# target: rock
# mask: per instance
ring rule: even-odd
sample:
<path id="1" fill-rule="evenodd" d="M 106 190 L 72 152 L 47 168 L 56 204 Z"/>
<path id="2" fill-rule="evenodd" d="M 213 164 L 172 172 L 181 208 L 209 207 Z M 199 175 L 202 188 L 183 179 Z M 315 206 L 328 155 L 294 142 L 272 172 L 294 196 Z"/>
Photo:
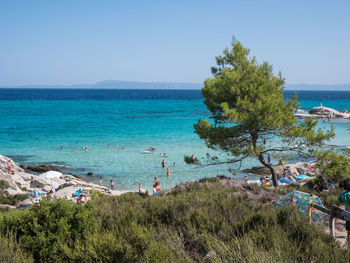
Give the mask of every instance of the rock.
<path id="1" fill-rule="evenodd" d="M 14 206 L 6 204 L 0 204 L 0 208 L 4 208 L 8 210 L 14 209 L 17 207 L 15 206 Z"/>
<path id="2" fill-rule="evenodd" d="M 41 165 L 37 166 L 23 166 L 27 172 L 28 170 L 33 172 L 42 173 L 49 171 L 54 171 L 63 172 L 60 169 L 54 166 L 46 165 Z"/>
<path id="3" fill-rule="evenodd" d="M 88 172 L 87 175 L 88 176 L 94 176 L 96 175 L 92 172 Z"/>
<path id="4" fill-rule="evenodd" d="M 271 173 L 269 169 L 265 167 L 253 167 L 250 169 L 246 169 L 242 171 L 245 173 L 251 173 L 261 175 L 270 175 Z M 278 174 L 282 172 L 283 170 L 283 166 L 281 165 L 277 165 L 272 167 L 274 168 L 276 174 Z"/>
<path id="5" fill-rule="evenodd" d="M 22 206 L 31 205 L 33 204 L 30 198 L 23 200 L 19 202 L 16 204 L 17 206 L 18 207 Z"/>

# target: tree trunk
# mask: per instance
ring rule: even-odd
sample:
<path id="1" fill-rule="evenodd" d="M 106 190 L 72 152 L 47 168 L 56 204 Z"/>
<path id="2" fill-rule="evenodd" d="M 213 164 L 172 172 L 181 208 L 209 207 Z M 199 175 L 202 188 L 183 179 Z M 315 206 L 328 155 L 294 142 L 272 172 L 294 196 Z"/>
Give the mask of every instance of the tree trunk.
<path id="1" fill-rule="evenodd" d="M 257 156 L 259 161 L 266 167 L 270 170 L 272 177 L 272 179 L 274 187 L 277 187 L 278 185 L 277 180 L 277 176 L 274 169 L 270 163 L 266 162 L 263 156 L 257 148 L 257 144 L 258 136 L 256 132 L 252 132 L 251 135 L 253 146 L 254 151 Z"/>
<path id="2" fill-rule="evenodd" d="M 274 187 L 277 187 L 278 185 L 277 180 L 277 176 L 275 171 L 271 164 L 265 161 L 263 156 L 264 155 L 260 154 L 258 156 L 259 161 L 266 167 L 270 170 L 272 177 L 272 179 Z"/>

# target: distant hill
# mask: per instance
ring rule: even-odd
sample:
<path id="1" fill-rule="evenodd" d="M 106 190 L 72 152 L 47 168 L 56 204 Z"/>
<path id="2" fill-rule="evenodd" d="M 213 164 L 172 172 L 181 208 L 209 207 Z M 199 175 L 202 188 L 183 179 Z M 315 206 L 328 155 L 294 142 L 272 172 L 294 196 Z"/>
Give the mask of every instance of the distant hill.
<path id="1" fill-rule="evenodd" d="M 107 81 L 98 82 L 92 85 L 92 87 L 97 88 L 119 89 L 200 89 L 202 86 L 202 84 L 196 83 L 192 83 L 170 82 L 139 82 L 129 81 L 109 80 L 105 80 Z"/>
<path id="2" fill-rule="evenodd" d="M 142 82 L 130 81 L 108 80 L 103 81 L 93 84 L 87 84 L 65 85 L 36 85 L 14 86 L 4 86 L 0 88 L 27 88 L 60 89 L 200 89 L 203 85 L 199 83 L 193 83 L 171 82 Z"/>
<path id="3" fill-rule="evenodd" d="M 130 81 L 110 80 L 106 80 L 92 84 L 88 84 L 66 85 L 34 85 L 18 86 L 14 86 L 0 87 L 3 88 L 36 88 L 67 89 L 131 89 L 194 89 L 198 89 L 202 88 L 203 84 L 201 83 L 170 82 L 142 82 Z M 286 90 L 317 90 L 340 91 L 350 91 L 350 82 L 345 84 L 324 85 L 318 84 L 286 84 Z"/>
<path id="4" fill-rule="evenodd" d="M 337 91 L 350 91 L 350 83 L 345 83 L 347 84 L 337 84 L 329 85 L 311 84 L 288 84 L 285 86 L 287 86 L 286 90 L 318 90 Z"/>

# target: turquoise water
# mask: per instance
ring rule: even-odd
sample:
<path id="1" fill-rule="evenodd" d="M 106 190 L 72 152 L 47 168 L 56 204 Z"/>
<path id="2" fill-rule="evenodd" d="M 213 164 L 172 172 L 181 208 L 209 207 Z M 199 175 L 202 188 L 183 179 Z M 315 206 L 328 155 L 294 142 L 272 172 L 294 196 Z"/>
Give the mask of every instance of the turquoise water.
<path id="1" fill-rule="evenodd" d="M 71 90 L 0 90 L 0 154 L 9 155 L 19 162 L 25 164 L 33 164 L 46 163 L 60 165 L 68 171 L 82 175 L 92 172 L 103 176 L 103 182 L 107 186 L 110 179 L 114 179 L 118 190 L 136 190 L 139 182 L 150 190 L 155 176 L 159 177 L 163 187 L 168 188 L 182 182 L 220 174 L 232 176 L 228 169 L 239 167 L 233 165 L 198 167 L 184 164 L 183 156 L 194 154 L 200 158 L 205 156 L 208 151 L 204 144 L 193 131 L 193 125 L 197 120 L 208 116 L 199 91 L 145 91 L 91 90 L 87 91 Z M 320 100 L 313 100 L 315 95 L 306 94 L 301 101 L 303 108 L 310 108 L 321 104 L 343 110 L 350 109 L 350 93 L 341 94 L 335 99 L 330 99 L 329 95 L 322 95 Z M 330 144 L 342 147 L 350 146 L 350 121 L 335 121 L 337 136 Z M 158 153 L 167 153 L 166 161 L 172 172 L 172 177 L 166 177 L 166 171 L 161 168 L 162 157 Z M 243 168 L 258 165 L 257 161 L 249 160 L 243 163 Z M 151 146 L 156 148 L 155 154 L 142 154 Z M 330 124 L 321 122 L 321 126 L 327 129 Z M 86 147 L 90 150 L 86 154 L 82 147 Z M 97 182 L 99 178 L 89 179 Z M 114 145 L 119 145 L 119 149 L 115 149 Z M 120 149 L 125 145 L 125 150 Z M 172 166 L 175 161 L 176 167 Z M 76 147 L 79 151 L 75 152 Z"/>

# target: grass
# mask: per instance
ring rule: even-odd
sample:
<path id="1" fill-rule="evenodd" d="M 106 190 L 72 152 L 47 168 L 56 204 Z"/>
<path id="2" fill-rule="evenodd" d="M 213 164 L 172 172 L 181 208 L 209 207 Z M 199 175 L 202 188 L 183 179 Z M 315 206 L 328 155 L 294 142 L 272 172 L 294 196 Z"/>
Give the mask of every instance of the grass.
<path id="1" fill-rule="evenodd" d="M 63 200 L 42 203 L 24 211 L 10 211 L 0 215 L 0 230 L 3 236 L 12 232 L 22 248 L 33 256 L 35 262 L 350 262 L 350 252 L 344 249 L 338 244 L 318 226 L 308 224 L 306 216 L 302 215 L 297 209 L 287 208 L 276 210 L 260 201 L 251 199 L 248 194 L 237 195 L 234 189 L 221 184 L 218 178 L 192 183 L 187 187 L 165 195 L 143 198 L 136 193 L 128 193 L 118 197 L 94 195 L 94 199 L 85 206 L 79 206 Z"/>

